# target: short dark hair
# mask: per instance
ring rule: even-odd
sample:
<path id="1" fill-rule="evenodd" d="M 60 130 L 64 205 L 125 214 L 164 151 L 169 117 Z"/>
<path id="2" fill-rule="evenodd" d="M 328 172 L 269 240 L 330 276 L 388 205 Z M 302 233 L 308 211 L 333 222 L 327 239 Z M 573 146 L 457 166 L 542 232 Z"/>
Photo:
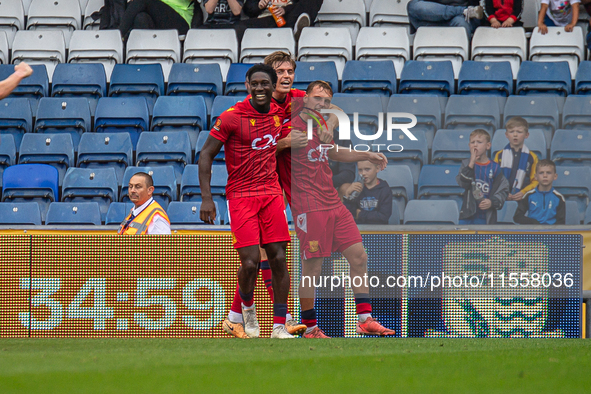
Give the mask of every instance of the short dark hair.
<path id="1" fill-rule="evenodd" d="M 555 173 L 556 173 L 556 166 L 554 162 L 552 160 L 548 159 L 543 159 L 537 162 L 536 170 L 537 172 L 538 168 L 545 166 L 552 167 Z"/>
<path id="2" fill-rule="evenodd" d="M 333 95 L 333 91 L 329 83 L 325 81 L 319 80 L 315 81 L 314 81 L 309 84 L 306 90 L 307 95 L 311 94 L 314 89 L 314 88 L 319 87 L 323 90 L 327 91 L 332 97 Z"/>
<path id="3" fill-rule="evenodd" d="M 273 85 L 276 85 L 278 78 L 276 73 L 274 69 L 270 66 L 265 64 L 259 63 L 260 64 L 256 64 L 249 69 L 246 74 L 246 81 L 249 82 L 253 74 L 258 72 L 262 72 L 268 74 L 270 78 Z"/>
<path id="4" fill-rule="evenodd" d="M 146 182 L 147 187 L 152 187 L 153 185 L 153 179 L 151 175 L 145 172 L 138 172 L 134 174 L 133 173 L 132 177 L 136 176 L 140 176 L 144 178 Z"/>

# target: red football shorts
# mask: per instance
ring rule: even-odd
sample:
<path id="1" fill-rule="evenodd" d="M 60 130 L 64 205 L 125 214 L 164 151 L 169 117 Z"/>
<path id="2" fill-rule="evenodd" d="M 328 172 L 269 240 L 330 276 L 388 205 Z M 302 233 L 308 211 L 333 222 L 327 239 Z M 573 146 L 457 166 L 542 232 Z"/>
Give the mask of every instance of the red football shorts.
<path id="1" fill-rule="evenodd" d="M 233 244 L 236 249 L 254 245 L 265 245 L 270 243 L 290 241 L 290 237 L 284 203 L 283 195 L 262 195 L 253 197 L 245 197 L 228 200 L 231 230 L 233 235 Z"/>
<path id="2" fill-rule="evenodd" d="M 345 206 L 341 204 L 339 207 L 330 210 L 318 211 L 300 214 L 295 217 L 295 227 L 297 236 L 300 242 L 300 248 L 302 259 L 307 259 L 319 257 L 329 257 L 333 251 L 342 252 L 352 245 L 362 242 L 361 236 L 357 226 L 351 214 Z"/>

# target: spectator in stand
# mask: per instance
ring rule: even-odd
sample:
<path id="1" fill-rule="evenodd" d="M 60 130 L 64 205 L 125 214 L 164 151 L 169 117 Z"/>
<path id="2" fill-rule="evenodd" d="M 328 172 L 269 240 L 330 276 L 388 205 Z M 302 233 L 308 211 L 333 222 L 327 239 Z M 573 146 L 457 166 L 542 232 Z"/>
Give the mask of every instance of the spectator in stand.
<path id="1" fill-rule="evenodd" d="M 548 26 L 564 26 L 566 32 L 572 32 L 578 21 L 579 13 L 579 6 L 580 0 L 542 0 L 542 2 L 538 17 L 538 29 L 541 34 L 546 34 L 548 31 Z"/>
<path id="2" fill-rule="evenodd" d="M 481 0 L 481 6 L 483 7 L 486 18 L 482 20 L 482 25 L 486 26 L 490 25 L 494 28 L 505 27 L 523 26 L 523 23 L 519 20 L 523 9 L 523 0 Z"/>
<path id="3" fill-rule="evenodd" d="M 426 26 L 460 26 L 465 28 L 469 37 L 471 37 L 476 28 L 480 25 L 480 21 L 484 15 L 482 7 L 478 5 L 478 0 L 435 0 L 431 1 L 425 0 L 411 0 L 407 5 L 407 11 L 411 27 L 411 33 L 414 33 L 419 27 Z"/>
<path id="4" fill-rule="evenodd" d="M 388 184 L 385 180 L 377 178 L 377 174 L 379 170 L 378 166 L 369 161 L 361 161 L 357 163 L 358 171 L 363 180 L 363 185 L 359 182 L 355 182 L 349 186 L 345 193 L 345 198 L 344 202 L 358 224 L 387 224 L 392 213 L 392 193 Z M 358 193 L 357 197 L 351 198 L 354 192 Z"/>
<path id="5" fill-rule="evenodd" d="M 199 2 L 203 4 L 208 17 L 202 26 L 205 28 L 232 29 L 241 20 L 241 14 L 244 2 L 243 0 L 199 0 Z"/>

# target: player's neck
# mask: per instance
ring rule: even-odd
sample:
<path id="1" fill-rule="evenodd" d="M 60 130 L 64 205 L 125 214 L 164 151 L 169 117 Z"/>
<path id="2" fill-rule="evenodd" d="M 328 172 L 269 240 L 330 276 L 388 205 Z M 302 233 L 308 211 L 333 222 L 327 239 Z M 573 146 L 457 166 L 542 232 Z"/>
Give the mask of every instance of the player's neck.
<path id="1" fill-rule="evenodd" d="M 262 113 L 268 113 L 270 110 L 270 103 L 260 106 L 256 104 L 251 100 L 250 101 L 251 105 L 257 112 Z"/>
<path id="2" fill-rule="evenodd" d="M 287 93 L 282 93 L 276 90 L 273 93 L 273 98 L 277 101 L 281 103 L 284 102 L 287 96 Z"/>

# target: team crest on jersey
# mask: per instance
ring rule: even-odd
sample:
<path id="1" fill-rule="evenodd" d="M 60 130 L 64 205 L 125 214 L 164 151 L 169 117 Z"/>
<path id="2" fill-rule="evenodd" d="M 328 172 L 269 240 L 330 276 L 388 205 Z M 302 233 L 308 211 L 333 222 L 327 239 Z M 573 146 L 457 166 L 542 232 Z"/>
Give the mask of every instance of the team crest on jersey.
<path id="1" fill-rule="evenodd" d="M 233 107 L 231 107 L 227 109 L 227 112 L 232 111 L 236 108 Z"/>
<path id="2" fill-rule="evenodd" d="M 314 253 L 318 251 L 319 249 L 319 241 L 309 241 L 309 251 L 312 253 Z"/>
<path id="3" fill-rule="evenodd" d="M 280 127 L 281 125 L 281 123 L 280 119 L 276 114 L 273 118 L 275 122 L 275 127 Z"/>
<path id="4" fill-rule="evenodd" d="M 218 118 L 215 123 L 213 127 L 215 130 L 220 131 L 220 129 L 222 122 L 221 118 L 218 117 Z"/>
<path id="5" fill-rule="evenodd" d="M 256 122 L 256 121 L 255 119 L 251 119 L 249 120 L 251 125 L 254 127 Z"/>
<path id="6" fill-rule="evenodd" d="M 298 228 L 307 233 L 307 216 L 305 213 L 297 216 L 297 224 Z"/>

